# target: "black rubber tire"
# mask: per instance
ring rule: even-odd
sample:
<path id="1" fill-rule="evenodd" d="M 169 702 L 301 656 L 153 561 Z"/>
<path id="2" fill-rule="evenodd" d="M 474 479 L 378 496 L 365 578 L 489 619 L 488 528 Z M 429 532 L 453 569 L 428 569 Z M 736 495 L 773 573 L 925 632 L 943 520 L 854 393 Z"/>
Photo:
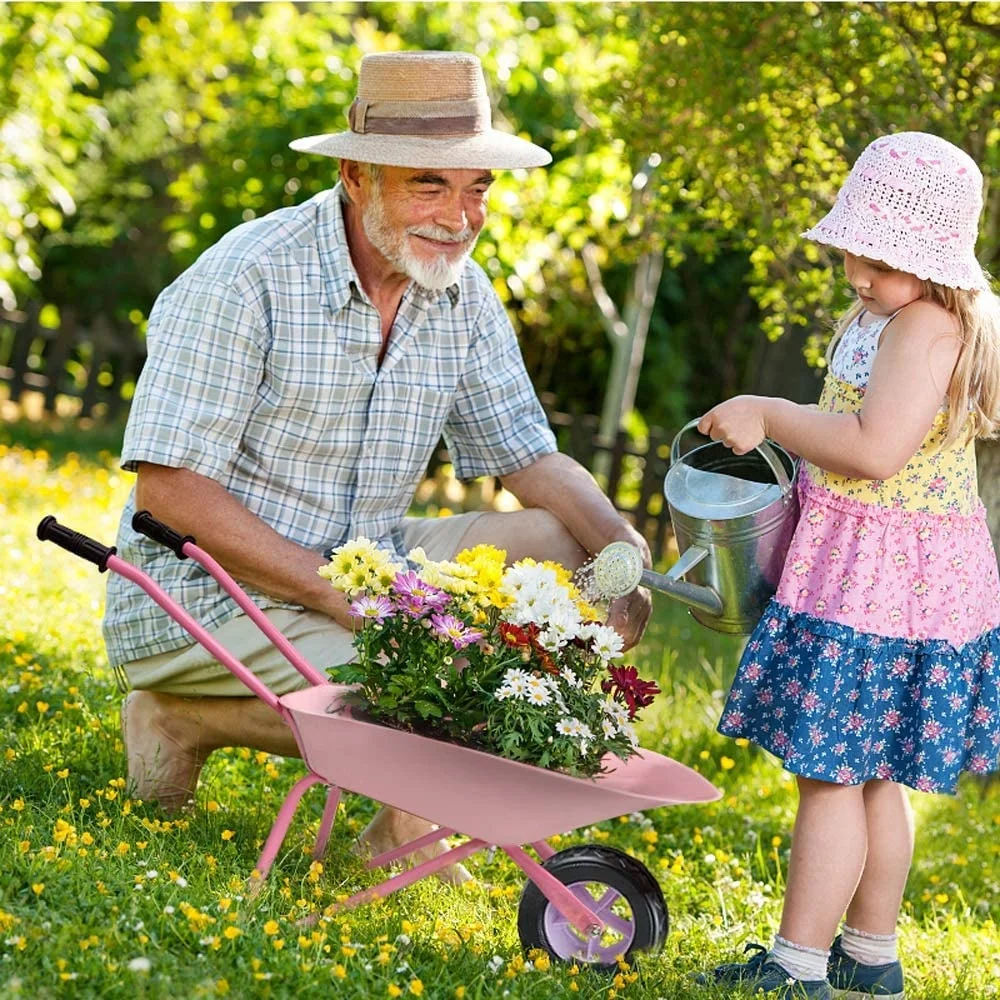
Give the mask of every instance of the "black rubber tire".
<path id="1" fill-rule="evenodd" d="M 661 948 L 669 928 L 668 910 L 660 887 L 654 876 L 642 863 L 621 851 L 610 847 L 591 845 L 582 845 L 559 852 L 546 861 L 543 867 L 565 885 L 583 882 L 604 884 L 615 890 L 626 899 L 631 909 L 634 928 L 633 939 L 625 954 L 626 959 L 636 951 L 656 951 Z M 585 958 L 558 954 L 547 938 L 544 923 L 546 911 L 551 904 L 530 879 L 523 888 L 518 911 L 518 931 L 523 950 L 542 949 L 558 961 L 586 962 Z M 590 965 L 595 968 L 616 969 L 615 962 L 591 961 Z"/>

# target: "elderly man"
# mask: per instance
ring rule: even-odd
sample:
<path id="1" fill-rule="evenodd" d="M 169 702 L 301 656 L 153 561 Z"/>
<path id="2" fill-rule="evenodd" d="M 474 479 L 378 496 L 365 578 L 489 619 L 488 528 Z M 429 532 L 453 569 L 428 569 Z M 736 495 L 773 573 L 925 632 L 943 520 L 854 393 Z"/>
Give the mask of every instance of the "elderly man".
<path id="1" fill-rule="evenodd" d="M 292 148 L 340 158 L 340 184 L 321 195 L 236 228 L 160 295 L 149 321 L 147 363 L 139 381 L 123 445 L 122 467 L 138 473 L 117 540 L 121 554 L 150 573 L 279 695 L 304 684 L 302 679 L 204 572 L 131 531 L 132 513 L 143 507 L 182 533 L 189 533 L 234 575 L 296 647 L 321 668 L 350 659 L 353 651 L 346 602 L 317 572 L 329 547 L 363 534 L 400 555 L 419 544 L 436 560 L 485 541 L 507 550 L 510 561 L 529 555 L 573 567 L 614 539 L 645 545 L 581 466 L 559 453 L 527 376 L 513 330 L 485 274 L 469 257 L 484 222 L 493 169 L 541 166 L 552 158 L 538 146 L 491 128 L 490 107 L 480 63 L 470 54 L 420 52 L 370 55 L 363 60 L 348 132 L 297 139 Z M 122 707 L 129 773 L 137 795 L 176 809 L 192 797 L 204 759 L 220 746 L 243 745 L 282 755 L 298 754 L 292 735 L 278 716 L 244 688 L 137 589 L 112 574 L 104 626 L 109 657 L 134 689 Z M 424 520 L 404 516 L 442 432 L 459 477 L 499 476 L 525 509 L 512 513 L 487 512 Z M 637 593 L 613 606 L 611 620 L 630 646 L 638 640 L 649 613 L 648 594 Z M 385 810 L 375 832 L 383 844 L 415 831 L 404 815 Z"/>

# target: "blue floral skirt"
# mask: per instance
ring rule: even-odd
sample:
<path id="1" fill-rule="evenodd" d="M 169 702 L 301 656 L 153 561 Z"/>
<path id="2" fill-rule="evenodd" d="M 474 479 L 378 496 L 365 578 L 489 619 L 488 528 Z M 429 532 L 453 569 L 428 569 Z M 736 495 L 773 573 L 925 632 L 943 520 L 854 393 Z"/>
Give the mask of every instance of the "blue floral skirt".
<path id="1" fill-rule="evenodd" d="M 789 609 L 772 599 L 746 646 L 718 728 L 725 735 L 750 739 L 782 760 L 786 769 L 801 776 L 852 786 L 873 779 L 892 780 L 922 791 L 953 793 L 961 770 L 982 774 L 997 769 L 1000 752 L 1000 627 L 958 648 L 942 640 L 918 641 L 877 636 Z"/>

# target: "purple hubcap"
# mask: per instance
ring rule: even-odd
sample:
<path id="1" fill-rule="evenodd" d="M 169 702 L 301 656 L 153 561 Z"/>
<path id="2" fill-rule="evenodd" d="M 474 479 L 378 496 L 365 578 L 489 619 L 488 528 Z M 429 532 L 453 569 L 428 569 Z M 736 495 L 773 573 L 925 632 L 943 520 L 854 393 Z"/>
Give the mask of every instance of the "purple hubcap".
<path id="1" fill-rule="evenodd" d="M 551 902 L 544 911 L 543 923 L 546 939 L 559 959 L 610 965 L 627 952 L 635 936 L 635 925 L 630 906 L 617 890 L 603 883 L 578 882 L 567 885 L 571 892 L 595 914 L 605 928 L 601 935 L 589 938 L 579 932 L 573 925 Z M 624 917 L 613 908 L 620 899 L 629 916 Z M 595 887 L 596 894 L 588 886 Z"/>

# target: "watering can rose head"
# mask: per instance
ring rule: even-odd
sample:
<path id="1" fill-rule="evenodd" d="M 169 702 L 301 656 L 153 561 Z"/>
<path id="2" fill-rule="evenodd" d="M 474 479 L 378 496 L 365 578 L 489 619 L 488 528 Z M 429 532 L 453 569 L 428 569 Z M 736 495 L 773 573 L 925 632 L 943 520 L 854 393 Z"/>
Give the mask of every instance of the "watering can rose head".
<path id="1" fill-rule="evenodd" d="M 355 623 L 356 662 L 333 667 L 330 673 L 339 683 L 355 683 L 367 714 L 385 723 L 468 744 L 497 755 L 578 775 L 599 774 L 606 753 L 625 759 L 637 750 L 636 715 L 660 691 L 653 682 L 641 680 L 635 667 L 616 665 L 624 646 L 618 632 L 598 621 L 598 613 L 580 594 L 569 571 L 555 563 L 524 560 L 506 567 L 504 551 L 485 545 L 460 552 L 453 561 L 431 561 L 420 548 L 409 552 L 405 566 L 367 539 L 358 538 L 337 548 L 319 572 L 350 600 L 349 611 Z"/>

